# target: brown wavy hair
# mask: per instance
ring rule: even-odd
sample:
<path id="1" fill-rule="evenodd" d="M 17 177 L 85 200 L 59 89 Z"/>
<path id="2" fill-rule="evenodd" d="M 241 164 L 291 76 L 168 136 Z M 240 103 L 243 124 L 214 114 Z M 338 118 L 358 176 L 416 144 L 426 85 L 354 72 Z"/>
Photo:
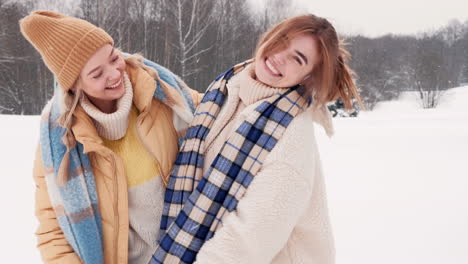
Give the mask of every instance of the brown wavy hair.
<path id="1" fill-rule="evenodd" d="M 357 100 L 362 109 L 364 108 L 354 81 L 354 73 L 347 64 L 350 58 L 350 54 L 344 47 L 344 43 L 338 37 L 335 29 L 331 23 L 324 18 L 319 17 L 312 14 L 307 14 L 294 17 L 284 20 L 273 27 L 262 36 L 258 43 L 255 53 L 256 55 L 261 46 L 265 45 L 262 50 L 262 56 L 268 56 L 284 49 L 289 45 L 289 40 L 299 35 L 306 34 L 314 36 L 317 41 L 321 58 L 318 67 L 314 67 L 311 77 L 306 79 L 302 84 L 311 92 L 316 104 L 321 105 L 341 98 L 344 104 L 346 109 L 353 109 L 353 98 Z"/>

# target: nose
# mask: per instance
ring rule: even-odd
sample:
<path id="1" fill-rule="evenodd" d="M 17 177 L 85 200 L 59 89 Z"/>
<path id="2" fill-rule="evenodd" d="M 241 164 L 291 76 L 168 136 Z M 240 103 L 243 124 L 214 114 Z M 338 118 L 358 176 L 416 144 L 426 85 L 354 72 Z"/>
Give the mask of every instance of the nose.
<path id="1" fill-rule="evenodd" d="M 120 69 L 119 69 L 116 67 L 111 67 L 110 69 L 109 76 L 108 80 L 112 82 L 112 81 L 116 82 L 115 81 L 121 78 L 121 73 Z"/>
<path id="2" fill-rule="evenodd" d="M 273 58 L 276 64 L 279 65 L 283 65 L 285 62 L 285 57 L 283 52 L 281 52 L 273 56 Z"/>

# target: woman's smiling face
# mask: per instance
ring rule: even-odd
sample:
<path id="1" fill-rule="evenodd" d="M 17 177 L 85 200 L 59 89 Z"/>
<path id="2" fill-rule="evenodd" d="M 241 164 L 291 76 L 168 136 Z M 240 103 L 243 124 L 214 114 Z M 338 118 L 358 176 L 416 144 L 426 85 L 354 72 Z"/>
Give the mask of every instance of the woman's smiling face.
<path id="1" fill-rule="evenodd" d="M 320 55 L 316 38 L 312 35 L 308 34 L 302 34 L 295 37 L 289 41 L 289 45 L 284 49 L 271 55 L 263 56 L 265 44 L 260 47 L 255 57 L 255 73 L 257 80 L 272 87 L 291 87 L 301 83 L 304 80 L 309 77 L 315 66 L 317 66 L 320 61 Z"/>
<path id="2" fill-rule="evenodd" d="M 79 83 L 80 83 L 80 87 L 88 97 L 92 103 L 102 111 L 107 113 L 115 104 L 116 100 L 122 97 L 125 92 L 123 77 L 123 73 L 125 69 L 125 62 L 122 54 L 111 45 L 107 44 L 101 48 L 90 58 L 81 71 Z"/>

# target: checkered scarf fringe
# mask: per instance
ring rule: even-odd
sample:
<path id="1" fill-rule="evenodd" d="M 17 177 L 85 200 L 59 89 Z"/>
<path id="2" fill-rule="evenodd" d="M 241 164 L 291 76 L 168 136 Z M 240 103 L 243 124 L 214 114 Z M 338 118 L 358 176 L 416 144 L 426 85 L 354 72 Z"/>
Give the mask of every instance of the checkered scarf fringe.
<path id="1" fill-rule="evenodd" d="M 300 86 L 295 86 L 264 100 L 243 122 L 227 140 L 206 173 L 203 174 L 204 150 L 204 141 L 218 115 L 227 95 L 226 84 L 231 77 L 244 69 L 249 62 L 245 62 L 234 67 L 218 77 L 209 87 L 196 112 L 176 160 L 165 195 L 165 201 L 161 224 L 159 244 L 152 258 L 149 263 L 193 263 L 198 252 L 205 242 L 213 236 L 216 230 L 222 226 L 223 217 L 229 212 L 233 211 L 262 165 L 266 157 L 280 139 L 294 117 L 310 105 L 311 101 L 306 98 L 304 88 Z"/>
<path id="2" fill-rule="evenodd" d="M 48 193 L 60 227 L 65 237 L 84 264 L 104 264 L 102 241 L 103 241 L 101 217 L 99 211 L 97 191 L 89 155 L 84 153 L 83 145 L 72 138 L 67 139 L 74 144 L 67 146 L 64 141 L 67 130 L 58 123 L 60 116 L 64 111 L 62 101 L 63 92 L 61 88 L 56 86 L 53 97 L 43 110 L 41 117 L 40 142 L 42 161 Z M 170 107 L 174 111 L 173 122 L 179 124 L 184 123 L 187 127 L 195 107 L 189 88 L 184 84 L 180 78 L 165 68 L 151 61 L 143 60 L 144 64 L 157 70 L 159 77 L 154 97 Z M 59 180 L 64 174 L 66 179 L 64 183 Z M 164 81 L 167 85 L 162 86 L 159 81 Z"/>

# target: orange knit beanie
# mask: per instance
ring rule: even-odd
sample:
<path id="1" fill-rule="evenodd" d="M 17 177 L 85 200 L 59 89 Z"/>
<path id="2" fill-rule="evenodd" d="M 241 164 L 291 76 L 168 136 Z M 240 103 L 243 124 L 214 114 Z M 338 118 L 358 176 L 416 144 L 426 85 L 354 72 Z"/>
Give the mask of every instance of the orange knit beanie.
<path id="1" fill-rule="evenodd" d="M 49 11 L 36 11 L 20 20 L 20 28 L 23 35 L 38 51 L 41 55 L 45 64 L 55 76 L 62 89 L 68 91 L 76 81 L 82 69 L 91 56 L 100 48 L 106 44 L 113 44 L 113 38 L 102 29 L 84 20 Z"/>

